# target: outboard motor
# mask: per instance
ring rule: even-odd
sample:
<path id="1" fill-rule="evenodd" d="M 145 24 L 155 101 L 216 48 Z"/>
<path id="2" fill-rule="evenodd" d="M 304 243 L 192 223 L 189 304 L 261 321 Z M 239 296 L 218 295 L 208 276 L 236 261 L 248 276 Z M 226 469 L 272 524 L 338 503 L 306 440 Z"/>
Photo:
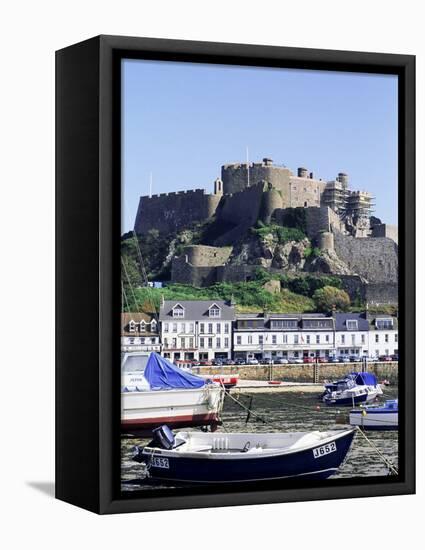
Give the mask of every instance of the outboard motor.
<path id="1" fill-rule="evenodd" d="M 166 425 L 163 425 L 153 430 L 152 429 L 153 435 L 153 439 L 149 446 L 152 447 L 159 447 L 168 450 L 172 450 L 175 444 L 175 439 L 174 434 L 170 428 Z"/>

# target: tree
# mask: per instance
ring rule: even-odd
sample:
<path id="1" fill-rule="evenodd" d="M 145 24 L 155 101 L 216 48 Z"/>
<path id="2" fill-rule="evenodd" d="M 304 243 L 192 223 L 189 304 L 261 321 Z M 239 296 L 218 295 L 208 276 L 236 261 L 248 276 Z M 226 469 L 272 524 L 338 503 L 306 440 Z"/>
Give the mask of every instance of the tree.
<path id="1" fill-rule="evenodd" d="M 313 296 L 317 309 L 322 312 L 329 312 L 334 308 L 340 311 L 345 311 L 349 308 L 350 304 L 350 300 L 349 296 L 345 291 L 332 286 L 325 286 L 319 289 L 314 292 Z"/>

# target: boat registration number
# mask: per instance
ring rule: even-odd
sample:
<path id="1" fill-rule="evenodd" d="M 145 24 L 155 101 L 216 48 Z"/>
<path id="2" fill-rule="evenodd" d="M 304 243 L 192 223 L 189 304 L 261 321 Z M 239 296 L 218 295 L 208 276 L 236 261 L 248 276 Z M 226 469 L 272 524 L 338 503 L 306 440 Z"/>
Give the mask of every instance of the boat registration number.
<path id="1" fill-rule="evenodd" d="M 154 467 L 160 468 L 169 469 L 169 462 L 168 458 L 158 457 L 152 457 L 151 461 L 151 465 Z"/>
<path id="2" fill-rule="evenodd" d="M 315 459 L 319 458 L 327 454 L 329 454 L 336 451 L 337 449 L 336 444 L 337 443 L 333 442 L 313 449 L 313 455 Z"/>

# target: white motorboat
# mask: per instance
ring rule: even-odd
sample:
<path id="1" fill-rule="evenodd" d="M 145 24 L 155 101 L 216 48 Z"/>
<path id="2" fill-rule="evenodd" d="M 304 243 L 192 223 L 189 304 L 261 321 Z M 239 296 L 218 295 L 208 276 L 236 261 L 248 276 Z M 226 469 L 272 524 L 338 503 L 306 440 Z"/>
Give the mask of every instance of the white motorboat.
<path id="1" fill-rule="evenodd" d="M 121 428 L 123 433 L 140 434 L 146 433 L 163 424 L 167 424 L 173 427 L 210 426 L 213 431 L 220 422 L 220 414 L 223 406 L 224 390 L 222 386 L 208 382 L 202 378 L 178 368 L 156 353 L 152 352 L 149 356 L 140 356 L 138 361 L 132 353 L 123 358 L 122 373 L 121 418 Z M 129 371 L 126 365 L 127 360 L 131 363 Z"/>
<path id="2" fill-rule="evenodd" d="M 384 405 L 378 406 L 364 406 L 351 410 L 349 417 L 351 425 L 361 427 L 368 430 L 398 430 L 398 399 L 384 401 Z"/>

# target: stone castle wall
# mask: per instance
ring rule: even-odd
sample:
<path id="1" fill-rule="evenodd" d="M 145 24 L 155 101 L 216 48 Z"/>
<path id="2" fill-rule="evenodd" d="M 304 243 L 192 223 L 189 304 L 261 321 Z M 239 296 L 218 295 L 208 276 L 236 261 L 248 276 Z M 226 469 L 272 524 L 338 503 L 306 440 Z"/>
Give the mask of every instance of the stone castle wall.
<path id="1" fill-rule="evenodd" d="M 271 183 L 274 187 L 282 192 L 282 198 L 289 205 L 289 197 L 290 177 L 293 173 L 287 168 L 273 165 L 265 162 L 259 163 L 250 163 L 249 168 L 249 181 L 251 186 L 263 180 Z M 248 186 L 248 163 L 236 164 L 229 164 L 222 166 L 221 173 L 221 178 L 223 182 L 223 190 L 224 194 L 233 194 L 245 190 Z"/>
<path id="2" fill-rule="evenodd" d="M 205 193 L 201 188 L 195 190 L 161 194 L 150 197 L 145 196 L 140 198 L 134 229 L 138 234 L 142 234 L 154 228 L 165 234 L 174 232 L 184 228 L 191 223 L 202 222 L 211 219 L 214 215 L 221 198 L 220 194 L 214 195 Z"/>
<path id="3" fill-rule="evenodd" d="M 261 205 L 264 185 L 262 183 L 258 183 L 246 189 L 242 192 L 238 192 L 234 194 L 224 196 L 217 213 L 219 219 L 236 225 L 249 223 L 251 225 L 255 224 L 259 216 Z"/>
<path id="4" fill-rule="evenodd" d="M 398 283 L 398 247 L 391 239 L 385 238 L 356 238 L 345 235 L 338 231 L 334 231 L 334 235 L 335 251 L 340 259 L 344 261 L 351 271 L 365 278 L 368 283 Z"/>

